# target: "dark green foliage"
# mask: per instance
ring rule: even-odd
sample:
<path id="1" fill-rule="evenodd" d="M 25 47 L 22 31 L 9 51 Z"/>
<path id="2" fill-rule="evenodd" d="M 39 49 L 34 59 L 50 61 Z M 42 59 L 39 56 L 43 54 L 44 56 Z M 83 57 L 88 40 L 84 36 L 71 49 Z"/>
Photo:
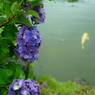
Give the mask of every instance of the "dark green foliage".
<path id="1" fill-rule="evenodd" d="M 1 34 L 0 35 L 0 64 L 7 64 L 9 56 L 10 57 L 12 57 L 14 48 L 15 46 L 15 41 L 17 30 L 17 28 L 13 25 L 15 24 L 8 24 L 10 25 L 6 25 L 3 29 Z"/>
<path id="2" fill-rule="evenodd" d="M 16 38 L 16 34 L 18 31 L 16 27 L 15 28 L 14 24 L 9 24 L 5 26 L 3 30 L 2 34 L 1 34 L 3 39 L 7 39 L 11 41 L 14 41 Z"/>
<path id="3" fill-rule="evenodd" d="M 6 95 L 7 90 L 8 92 L 8 88 L 9 84 L 14 80 L 12 79 L 20 79 L 20 78 L 24 79 L 25 78 L 24 73 L 22 69 L 22 66 L 21 65 L 10 62 L 8 64 L 1 66 L 0 71 L 0 94 L 2 95 Z"/>
<path id="4" fill-rule="evenodd" d="M 23 16 L 26 15 L 31 15 L 37 17 L 39 17 L 39 14 L 35 11 L 31 9 L 32 10 L 24 11 L 23 8 L 24 3 L 28 2 L 29 1 L 31 2 L 33 6 L 40 5 L 42 5 L 38 2 L 43 0 L 0 0 L 0 95 L 7 95 L 7 93 L 10 83 L 15 79 L 25 79 L 24 66 L 25 64 L 26 63 L 21 60 L 20 60 L 16 57 L 14 53 L 14 49 L 16 45 L 16 37 L 18 30 L 18 28 L 17 27 L 22 24 L 29 25 L 27 26 L 32 26 L 32 22 L 31 24 L 30 21 Z M 32 65 L 28 68 L 30 68 L 30 73 L 28 78 L 33 79 L 34 77 L 32 69 Z"/>

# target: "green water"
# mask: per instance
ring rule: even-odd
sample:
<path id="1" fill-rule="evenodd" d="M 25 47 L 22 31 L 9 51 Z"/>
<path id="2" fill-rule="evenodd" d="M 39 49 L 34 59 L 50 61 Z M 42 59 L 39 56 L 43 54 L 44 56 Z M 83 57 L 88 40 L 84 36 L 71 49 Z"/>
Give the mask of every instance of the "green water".
<path id="1" fill-rule="evenodd" d="M 95 0 L 86 0 L 74 3 L 61 2 L 62 0 L 59 2 L 46 2 L 45 7 L 47 15 L 47 19 L 45 23 L 39 26 L 40 31 L 43 39 L 43 44 L 40 51 L 39 61 L 37 62 L 40 64 L 36 65 L 36 67 L 35 72 L 37 76 L 49 75 L 60 81 L 63 81 L 72 80 L 76 78 L 82 78 L 86 79 L 89 83 L 94 84 L 95 84 Z M 84 32 L 88 32 L 90 36 L 90 40 L 87 42 L 84 50 L 81 49 L 81 45 L 80 43 L 81 37 Z"/>

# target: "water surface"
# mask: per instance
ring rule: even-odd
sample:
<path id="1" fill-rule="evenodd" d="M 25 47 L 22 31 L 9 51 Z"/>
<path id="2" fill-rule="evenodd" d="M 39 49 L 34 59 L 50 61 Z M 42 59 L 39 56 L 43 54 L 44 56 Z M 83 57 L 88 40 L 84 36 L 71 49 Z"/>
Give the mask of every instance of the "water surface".
<path id="1" fill-rule="evenodd" d="M 45 23 L 39 26 L 40 31 L 43 39 L 43 44 L 40 51 L 39 61 L 37 62 L 40 64 L 36 65 L 35 73 L 39 76 L 48 75 L 52 76 L 58 80 L 61 81 L 73 80 L 73 79 L 77 78 L 77 77 L 86 79 L 89 83 L 94 84 L 95 84 L 95 0 L 83 0 L 85 1 L 76 2 L 76 3 L 58 2 L 46 2 L 45 7 L 47 15 L 47 19 Z M 81 49 L 81 45 L 80 43 L 81 37 L 84 32 L 88 32 L 90 36 L 90 40 L 86 43 L 85 50 L 83 50 Z"/>

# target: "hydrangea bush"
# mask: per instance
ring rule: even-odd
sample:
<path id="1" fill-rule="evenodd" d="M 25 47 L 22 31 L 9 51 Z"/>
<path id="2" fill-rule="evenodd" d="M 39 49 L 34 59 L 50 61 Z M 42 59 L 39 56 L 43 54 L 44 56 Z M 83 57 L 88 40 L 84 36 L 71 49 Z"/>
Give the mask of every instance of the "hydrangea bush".
<path id="1" fill-rule="evenodd" d="M 40 24 L 44 23 L 46 17 L 44 7 L 44 1 L 42 0 L 0 0 L 0 95 L 40 95 L 40 86 L 39 84 L 34 77 L 33 74 L 32 66 L 33 62 L 38 61 L 39 51 L 42 41 L 41 36 L 38 28 L 37 27 L 38 24 Z"/>

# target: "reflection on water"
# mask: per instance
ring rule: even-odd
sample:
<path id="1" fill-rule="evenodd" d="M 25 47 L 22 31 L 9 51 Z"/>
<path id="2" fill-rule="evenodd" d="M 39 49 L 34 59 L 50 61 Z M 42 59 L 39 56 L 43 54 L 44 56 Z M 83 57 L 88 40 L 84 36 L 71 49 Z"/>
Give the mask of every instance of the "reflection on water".
<path id="1" fill-rule="evenodd" d="M 83 78 L 90 82 L 90 83 L 95 84 L 95 78 L 94 74 L 95 70 L 95 30 L 95 0 L 84 0 L 84 2 L 69 3 L 55 2 L 57 3 L 52 2 L 48 3 L 46 1 L 46 4 L 47 20 L 45 24 L 39 26 L 43 39 L 43 45 L 40 52 L 40 55 L 38 63 L 40 63 L 36 66 L 35 73 L 39 76 L 46 75 L 50 75 L 54 77 L 58 80 L 63 81 L 75 79 L 77 77 Z M 81 45 L 80 43 L 81 37 L 84 32 L 86 32 L 89 34 L 90 38 L 90 39 L 85 46 L 85 50 L 83 50 L 81 49 Z"/>

